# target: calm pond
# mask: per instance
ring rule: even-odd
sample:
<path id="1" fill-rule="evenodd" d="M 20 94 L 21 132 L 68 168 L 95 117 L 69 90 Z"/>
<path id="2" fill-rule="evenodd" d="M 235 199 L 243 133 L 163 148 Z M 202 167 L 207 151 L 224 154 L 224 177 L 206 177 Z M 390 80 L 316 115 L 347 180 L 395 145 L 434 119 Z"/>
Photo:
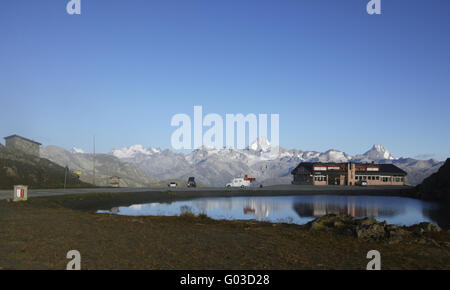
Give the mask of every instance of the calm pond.
<path id="1" fill-rule="evenodd" d="M 348 214 L 356 218 L 373 217 L 380 221 L 386 221 L 390 224 L 410 226 L 425 221 L 437 224 L 444 228 L 448 228 L 448 216 L 442 216 L 443 211 L 437 204 L 409 198 L 378 196 L 290 196 L 211 198 L 203 198 L 167 203 L 153 203 L 132 205 L 127 207 L 119 207 L 117 214 L 132 216 L 150 215 L 155 216 L 170 216 L 179 215 L 184 212 L 191 212 L 195 214 L 205 213 L 211 218 L 215 219 L 240 220 L 249 220 L 253 219 L 261 221 L 293 223 L 298 224 L 304 224 L 318 217 L 328 214 Z M 101 213 L 112 213 L 109 211 L 97 211 Z"/>

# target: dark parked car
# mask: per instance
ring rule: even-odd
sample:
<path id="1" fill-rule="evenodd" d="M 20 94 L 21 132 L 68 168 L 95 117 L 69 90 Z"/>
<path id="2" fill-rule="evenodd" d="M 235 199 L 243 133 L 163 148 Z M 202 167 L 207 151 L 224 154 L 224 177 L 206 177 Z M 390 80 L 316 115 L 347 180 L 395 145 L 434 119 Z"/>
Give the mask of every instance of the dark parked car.
<path id="1" fill-rule="evenodd" d="M 195 189 L 196 185 L 195 179 L 194 177 L 190 177 L 188 178 L 187 187 L 194 187 Z"/>
<path id="2" fill-rule="evenodd" d="M 368 184 L 366 180 L 360 180 L 356 182 L 356 185 L 365 187 L 365 186 L 369 185 Z"/>

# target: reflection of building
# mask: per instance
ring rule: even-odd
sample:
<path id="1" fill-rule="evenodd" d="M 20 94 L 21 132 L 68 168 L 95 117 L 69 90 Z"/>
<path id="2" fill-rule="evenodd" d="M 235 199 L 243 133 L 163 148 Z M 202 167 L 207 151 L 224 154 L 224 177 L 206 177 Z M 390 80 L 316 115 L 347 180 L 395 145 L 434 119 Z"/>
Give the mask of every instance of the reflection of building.
<path id="1" fill-rule="evenodd" d="M 293 208 L 300 217 L 318 217 L 323 216 L 329 214 L 334 214 L 338 215 L 347 214 L 354 217 L 364 217 L 391 216 L 394 214 L 395 210 L 391 208 L 387 208 L 374 204 L 370 205 L 366 204 L 359 204 L 350 201 L 348 202 L 337 203 L 322 201 L 313 201 L 308 203 L 302 202 L 294 203 Z"/>
<path id="2" fill-rule="evenodd" d="M 243 209 L 243 213 L 246 214 L 255 214 L 255 209 L 250 208 L 246 207 Z"/>
<path id="3" fill-rule="evenodd" d="M 234 198 L 226 198 L 200 199 L 193 202 L 200 211 L 204 212 L 213 211 L 217 209 L 222 210 L 228 211 L 232 211 L 236 209 L 245 214 L 243 215 L 252 215 L 261 220 L 268 218 L 272 214 L 276 212 L 281 212 L 285 210 L 289 210 L 292 205 L 290 200 L 284 201 L 286 202 L 274 201 L 269 198 L 240 198 L 236 197 Z"/>
<path id="4" fill-rule="evenodd" d="M 248 200 L 244 202 L 244 214 L 251 214 L 255 215 L 258 219 L 263 219 L 269 216 L 272 204 L 264 201 Z"/>
<path id="5" fill-rule="evenodd" d="M 39 152 L 41 143 L 36 142 L 32 140 L 16 135 L 10 135 L 12 136 L 5 137 L 5 144 L 6 148 L 14 150 L 17 150 L 27 154 L 32 155 L 39 157 L 40 156 Z"/>
<path id="6" fill-rule="evenodd" d="M 346 214 L 350 215 L 354 217 L 361 217 L 368 216 L 375 217 L 380 215 L 379 212 L 379 208 L 376 206 L 367 206 L 363 207 L 354 203 L 348 203 L 347 206 L 347 210 Z"/>
<path id="7" fill-rule="evenodd" d="M 405 178 L 407 173 L 393 164 L 372 164 L 350 163 L 321 163 L 301 162 L 291 173 L 293 176 L 292 184 L 331 185 L 347 185 L 351 186 L 360 184 L 365 181 L 369 185 L 405 185 Z"/>

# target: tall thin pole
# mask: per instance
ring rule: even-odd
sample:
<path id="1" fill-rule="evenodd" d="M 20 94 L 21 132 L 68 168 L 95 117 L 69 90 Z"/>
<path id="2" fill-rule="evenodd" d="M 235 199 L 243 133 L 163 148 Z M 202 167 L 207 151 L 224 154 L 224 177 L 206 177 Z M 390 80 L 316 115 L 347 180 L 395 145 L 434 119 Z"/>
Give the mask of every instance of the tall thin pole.
<path id="1" fill-rule="evenodd" d="M 65 169 L 64 185 L 64 191 L 66 189 L 66 185 L 67 175 L 68 166 L 66 166 Z"/>
<path id="2" fill-rule="evenodd" d="M 95 187 L 95 134 L 93 137 L 93 184 Z"/>

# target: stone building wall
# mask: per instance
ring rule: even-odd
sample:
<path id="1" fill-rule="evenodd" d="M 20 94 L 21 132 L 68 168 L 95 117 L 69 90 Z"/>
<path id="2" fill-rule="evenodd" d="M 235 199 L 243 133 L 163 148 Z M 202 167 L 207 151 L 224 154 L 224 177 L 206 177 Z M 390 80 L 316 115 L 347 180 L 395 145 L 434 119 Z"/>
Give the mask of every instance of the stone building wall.
<path id="1" fill-rule="evenodd" d="M 379 186 L 388 185 L 395 185 L 402 186 L 406 184 L 405 181 L 405 177 L 403 176 L 398 176 L 388 175 L 384 174 L 384 175 L 377 176 L 373 176 L 372 179 L 368 179 L 367 175 L 365 179 L 361 179 L 367 182 L 367 185 L 375 185 Z"/>

